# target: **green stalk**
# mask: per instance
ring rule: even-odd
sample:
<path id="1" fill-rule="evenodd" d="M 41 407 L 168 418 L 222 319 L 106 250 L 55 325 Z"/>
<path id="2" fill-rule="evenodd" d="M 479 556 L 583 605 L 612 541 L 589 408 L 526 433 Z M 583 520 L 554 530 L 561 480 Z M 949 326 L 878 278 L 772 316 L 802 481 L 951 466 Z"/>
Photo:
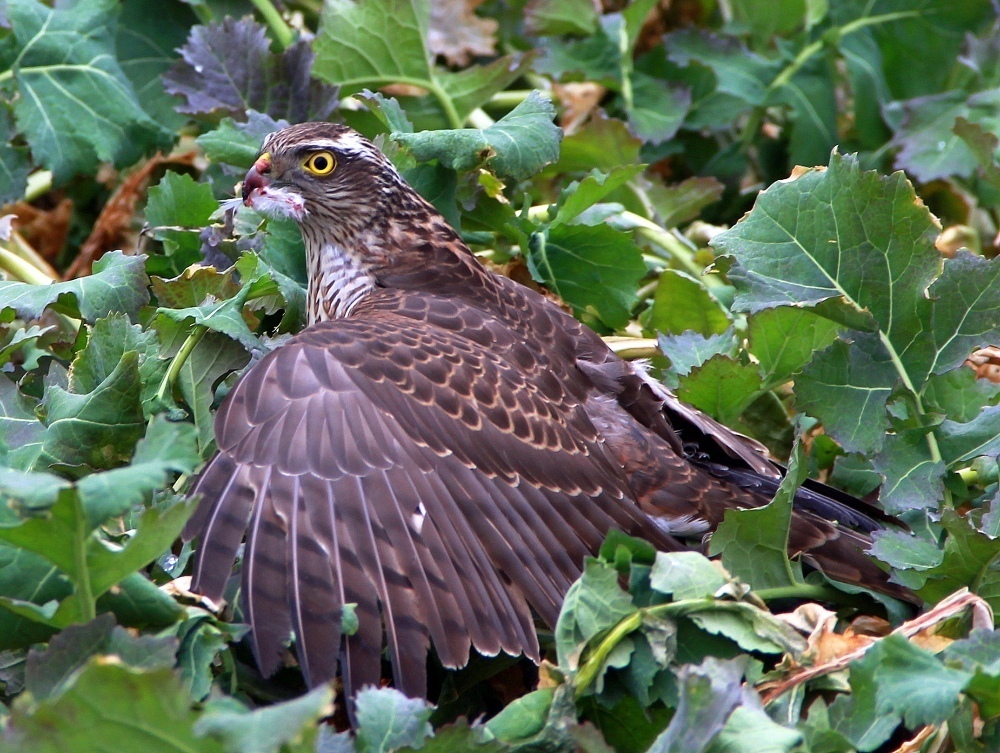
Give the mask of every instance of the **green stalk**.
<path id="1" fill-rule="evenodd" d="M 51 284 L 53 280 L 32 264 L 4 247 L 0 245 L 0 270 L 4 271 L 14 280 L 37 285 L 46 285 Z"/>
<path id="2" fill-rule="evenodd" d="M 486 106 L 497 109 L 511 110 L 526 100 L 529 95 L 536 90 L 527 89 L 525 90 L 508 90 L 499 92 L 491 97 Z M 542 96 L 547 96 L 549 92 L 541 91 Z"/>
<path id="3" fill-rule="evenodd" d="M 597 676 L 611 652 L 626 636 L 642 625 L 646 610 L 641 609 L 619 622 L 598 645 L 588 659 L 577 672 L 575 696 L 578 700 Z"/>
<path id="4" fill-rule="evenodd" d="M 575 681 L 575 697 L 579 700 L 596 678 L 611 652 L 622 640 L 641 626 L 647 617 L 682 616 L 718 604 L 718 599 L 707 598 L 688 599 L 639 609 L 618 622 L 598 644 L 577 671 Z M 795 585 L 750 592 L 764 601 L 789 598 L 828 601 L 840 603 L 854 603 L 849 595 L 826 585 L 812 585 L 803 583 Z"/>
<path id="5" fill-rule="evenodd" d="M 165 401 L 168 394 L 172 393 L 173 387 L 177 380 L 183 365 L 208 331 L 208 328 L 203 325 L 196 325 L 185 340 L 172 361 L 162 381 L 157 393 L 157 400 L 161 402 Z"/>
<path id="6" fill-rule="evenodd" d="M 438 100 L 441 105 L 452 129 L 461 129 L 464 125 L 464 121 L 460 118 L 451 98 L 436 80 L 432 80 L 429 88 Z"/>
<path id="7" fill-rule="evenodd" d="M 717 275 L 705 274 L 704 268 L 695 260 L 695 256 L 691 249 L 681 240 L 668 230 L 645 218 L 631 212 L 626 211 L 621 215 L 623 219 L 637 226 L 636 232 L 639 236 L 667 252 L 671 258 L 693 276 L 700 280 L 706 287 L 710 287 L 723 285 L 722 281 Z"/>
<path id="8" fill-rule="evenodd" d="M 274 34 L 276 39 L 282 50 L 286 49 L 294 42 L 295 34 L 282 17 L 280 13 L 270 0 L 250 0 L 261 15 Z"/>
<path id="9" fill-rule="evenodd" d="M 776 77 L 767 87 L 767 93 L 772 92 L 787 84 L 796 73 L 813 57 L 823 49 L 827 35 L 824 36 L 801 49 L 794 59 Z M 866 27 L 919 16 L 919 11 L 901 11 L 857 19 L 835 30 L 837 36 L 842 37 L 860 30 Z M 758 130 L 763 119 L 764 107 L 756 107 L 753 112 L 743 132 L 741 140 L 744 147 L 748 146 Z"/>
<path id="10" fill-rule="evenodd" d="M 197 2 L 190 2 L 190 7 L 198 18 L 200 24 L 207 25 L 211 23 L 215 20 L 211 8 L 204 2 Z"/>
<path id="11" fill-rule="evenodd" d="M 80 607 L 80 614 L 82 622 L 89 622 L 96 618 L 96 601 L 93 595 L 87 559 L 87 547 L 90 537 L 82 503 L 74 505 L 75 513 L 76 535 L 74 539 L 74 547 L 73 556 L 76 573 L 74 583 Z"/>

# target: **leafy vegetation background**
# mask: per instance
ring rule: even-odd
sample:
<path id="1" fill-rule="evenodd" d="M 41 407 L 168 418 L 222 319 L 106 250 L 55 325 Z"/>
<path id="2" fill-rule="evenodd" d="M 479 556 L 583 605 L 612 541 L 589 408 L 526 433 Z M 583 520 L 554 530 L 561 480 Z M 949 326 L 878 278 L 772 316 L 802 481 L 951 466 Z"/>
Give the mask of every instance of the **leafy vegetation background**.
<path id="1" fill-rule="evenodd" d="M 996 351 L 978 349 L 1000 343 L 1000 138 L 1000 41 L 996 6 L 984 0 L 527 0 L 288 0 L 128 0 L 0 1 L 0 256 L 0 605 L 0 751 L 555 751 L 984 751 L 1000 749 L 1000 648 L 992 613 L 1000 604 L 1000 389 Z M 659 554 L 637 541 L 613 535 L 568 595 L 559 625 L 540 636 L 549 660 L 538 669 L 511 658 L 476 658 L 458 673 L 433 668 L 436 707 L 381 688 L 359 694 L 355 737 L 331 687 L 306 693 L 293 661 L 273 679 L 260 678 L 244 644 L 234 578 L 224 611 L 187 591 L 191 545 L 177 539 L 196 502 L 183 496 L 200 464 L 213 453 L 212 412 L 242 372 L 304 323 L 302 242 L 293 224 L 264 219 L 230 199 L 266 132 L 310 118 L 344 121 L 376 140 L 409 179 L 462 233 L 486 264 L 549 293 L 630 358 L 651 358 L 654 371 L 684 400 L 765 443 L 791 470 L 771 506 L 730 514 L 702 554 Z M 791 495 L 807 475 L 866 497 L 910 526 L 878 533 L 871 552 L 924 602 L 925 614 L 897 600 L 833 584 L 785 555 Z"/>

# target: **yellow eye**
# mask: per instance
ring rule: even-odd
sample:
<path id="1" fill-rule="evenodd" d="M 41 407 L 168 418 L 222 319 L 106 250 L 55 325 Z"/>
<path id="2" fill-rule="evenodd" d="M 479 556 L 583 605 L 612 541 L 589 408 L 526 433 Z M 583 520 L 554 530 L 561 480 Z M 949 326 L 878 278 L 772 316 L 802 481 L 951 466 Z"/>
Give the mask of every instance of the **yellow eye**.
<path id="1" fill-rule="evenodd" d="M 311 154 L 304 159 L 302 163 L 303 168 L 314 175 L 319 176 L 324 176 L 330 174 L 335 168 L 337 164 L 336 158 L 332 152 L 328 151 L 319 151 Z"/>

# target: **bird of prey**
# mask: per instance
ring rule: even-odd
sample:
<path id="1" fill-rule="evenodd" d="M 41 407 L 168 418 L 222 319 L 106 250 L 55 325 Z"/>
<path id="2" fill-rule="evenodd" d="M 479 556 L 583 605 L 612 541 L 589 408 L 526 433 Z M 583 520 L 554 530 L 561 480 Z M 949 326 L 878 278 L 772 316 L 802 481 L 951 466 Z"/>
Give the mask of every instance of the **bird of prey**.
<path id="1" fill-rule="evenodd" d="M 308 271 L 308 326 L 255 365 L 228 394 L 215 419 L 218 450 L 193 488 L 203 499 L 184 536 L 198 538 L 193 589 L 218 600 L 245 535 L 241 595 L 259 668 L 268 675 L 278 668 L 291 635 L 308 685 L 332 680 L 339 664 L 346 694 L 380 680 L 382 645 L 387 644 L 396 686 L 411 697 L 426 694 L 426 660 L 431 643 L 446 668 L 465 665 L 471 647 L 488 656 L 503 652 L 540 659 L 533 614 L 554 627 L 564 595 L 611 528 L 644 538 L 663 551 L 683 548 L 677 537 L 701 537 L 720 523 L 727 508 L 762 506 L 772 497 L 781 473 L 755 444 L 683 404 L 639 368 L 617 357 L 599 336 L 545 297 L 483 267 L 441 215 L 411 187 L 373 144 L 346 126 L 307 122 L 271 134 L 243 183 L 243 201 L 259 211 L 295 218 L 305 239 Z M 885 574 L 861 552 L 878 524 L 860 509 L 807 488 L 797 496 L 789 549 L 841 581 L 885 587 Z M 357 631 L 347 636 L 342 629 L 342 606 L 356 603 Z"/>

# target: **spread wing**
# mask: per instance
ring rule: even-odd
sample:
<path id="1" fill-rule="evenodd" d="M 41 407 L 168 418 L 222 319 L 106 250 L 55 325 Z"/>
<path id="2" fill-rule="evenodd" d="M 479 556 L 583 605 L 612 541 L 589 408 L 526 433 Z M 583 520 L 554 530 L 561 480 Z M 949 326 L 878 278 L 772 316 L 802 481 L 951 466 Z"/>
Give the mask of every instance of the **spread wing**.
<path id="1" fill-rule="evenodd" d="M 346 692 L 379 680 L 383 628 L 398 688 L 415 697 L 425 693 L 425 659 L 431 640 L 446 667 L 465 664 L 470 644 L 486 655 L 502 651 L 539 658 L 531 608 L 553 626 L 564 594 L 579 574 L 584 556 L 596 550 L 611 527 L 642 535 L 664 550 L 678 547 L 632 501 L 620 466 L 611 460 L 581 402 L 545 373 L 546 363 L 486 348 L 455 333 L 386 312 L 373 312 L 369 317 L 316 324 L 271 353 L 236 385 L 215 420 L 219 452 L 200 477 L 194 491 L 204 499 L 184 535 L 202 539 L 196 555 L 194 590 L 219 598 L 246 532 L 241 591 L 259 665 L 266 675 L 278 668 L 283 647 L 292 632 L 307 683 L 316 684 L 334 677 L 343 644 L 342 674 Z M 352 636 L 341 633 L 342 606 L 355 603 L 360 628 Z"/>

